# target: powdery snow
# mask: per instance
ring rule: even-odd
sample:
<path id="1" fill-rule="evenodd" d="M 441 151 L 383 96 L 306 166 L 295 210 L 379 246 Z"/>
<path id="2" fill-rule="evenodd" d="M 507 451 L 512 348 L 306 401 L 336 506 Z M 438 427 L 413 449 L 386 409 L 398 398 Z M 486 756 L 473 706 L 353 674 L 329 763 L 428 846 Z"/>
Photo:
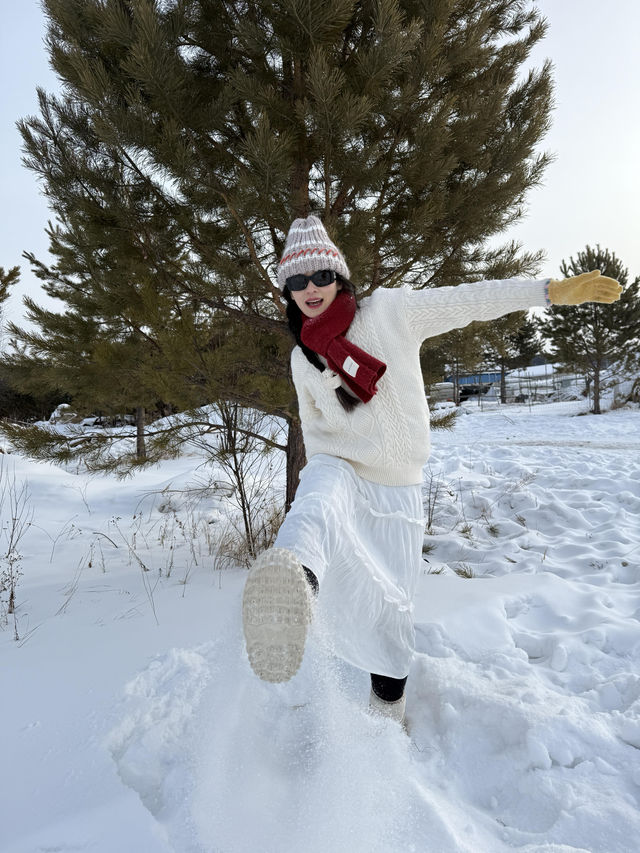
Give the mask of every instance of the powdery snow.
<path id="1" fill-rule="evenodd" d="M 288 685 L 259 683 L 244 657 L 239 616 L 245 569 L 216 570 L 213 549 L 228 510 L 222 498 L 193 510 L 173 492 L 170 503 L 146 493 L 193 482 L 200 459 L 191 457 L 139 473 L 134 480 L 93 479 L 5 454 L 3 476 L 28 480 L 35 520 L 23 542 L 16 643 L 11 616 L 0 638 L 2 661 L 2 853 L 82 851 L 145 853 L 492 853 L 516 849 L 528 853 L 637 853 L 640 825 L 640 410 L 619 410 L 600 417 L 578 416 L 584 403 L 563 403 L 534 407 L 468 408 L 452 433 L 435 432 L 433 454 L 425 476 L 425 505 L 431 523 L 415 611 L 418 650 L 409 679 L 407 709 L 410 734 L 367 714 L 368 677 L 331 656 L 330 641 L 317 625 L 301 671 Z"/>

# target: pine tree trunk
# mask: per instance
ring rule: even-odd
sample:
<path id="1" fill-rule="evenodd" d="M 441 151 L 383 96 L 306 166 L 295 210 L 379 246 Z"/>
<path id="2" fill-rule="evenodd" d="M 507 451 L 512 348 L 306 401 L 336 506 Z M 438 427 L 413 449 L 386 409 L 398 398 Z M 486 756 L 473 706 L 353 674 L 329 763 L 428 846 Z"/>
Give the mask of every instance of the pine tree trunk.
<path id="1" fill-rule="evenodd" d="M 291 175 L 291 182 L 290 195 L 291 207 L 294 218 L 308 217 L 310 211 L 309 194 L 309 176 L 311 165 L 308 154 L 306 133 L 301 133 L 298 137 L 296 145 L 296 154 Z M 293 64 L 293 102 L 300 102 L 304 100 L 306 92 L 302 62 L 300 58 L 295 58 Z"/>
<path id="2" fill-rule="evenodd" d="M 506 404 L 507 400 L 506 389 L 506 371 L 505 360 L 503 359 L 501 360 L 500 391 L 500 396 L 501 404 Z"/>
<path id="3" fill-rule="evenodd" d="M 287 444 L 287 466 L 286 489 L 286 499 L 285 512 L 288 512 L 294 499 L 296 491 L 298 486 L 300 473 L 306 462 L 306 458 L 301 426 L 299 420 L 290 420 L 289 425 Z"/>
<path id="4" fill-rule="evenodd" d="M 600 403 L 600 365 L 596 364 L 593 379 L 593 401 L 594 399 L 593 410 L 593 414 L 601 414 Z"/>
<path id="5" fill-rule="evenodd" d="M 296 155 L 291 176 L 290 198 L 292 213 L 295 218 L 305 217 L 309 215 L 309 179 L 310 165 L 307 148 L 307 137 L 303 134 L 298 137 Z M 289 422 L 287 445 L 287 463 L 285 512 L 288 512 L 293 502 L 299 482 L 300 473 L 306 461 L 306 457 L 300 421 L 292 418 Z M 293 66 L 292 90 L 294 100 L 300 100 L 304 98 L 305 90 L 302 65 L 300 59 L 294 59 Z"/>
<path id="6" fill-rule="evenodd" d="M 456 406 L 460 406 L 460 377 L 459 362 L 456 360 L 454 364 L 454 372 L 453 376 L 454 382 L 454 403 Z"/>
<path id="7" fill-rule="evenodd" d="M 146 458 L 145 435 L 145 407 L 136 407 L 136 456 L 138 460 L 142 460 Z"/>

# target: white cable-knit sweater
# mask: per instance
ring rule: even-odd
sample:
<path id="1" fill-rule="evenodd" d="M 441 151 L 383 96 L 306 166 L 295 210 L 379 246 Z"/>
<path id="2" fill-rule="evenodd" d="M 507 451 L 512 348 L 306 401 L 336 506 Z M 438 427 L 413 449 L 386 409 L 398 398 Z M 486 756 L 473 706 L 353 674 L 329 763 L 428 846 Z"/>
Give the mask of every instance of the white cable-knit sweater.
<path id="1" fill-rule="evenodd" d="M 422 467 L 428 458 L 430 449 L 429 415 L 419 360 L 420 345 L 424 340 L 476 321 L 492 320 L 511 312 L 549 304 L 545 294 L 549 279 L 537 281 L 508 280 L 479 282 L 417 291 L 409 288 L 378 289 L 369 297 L 362 300 L 346 336 L 350 341 L 387 364 L 387 370 L 378 383 L 378 392 L 369 403 L 357 405 L 350 413 L 344 410 L 335 393 L 341 378 L 328 368 L 321 372 L 309 362 L 297 345 L 291 355 L 292 373 L 298 397 L 301 422 L 307 458 L 323 452 L 343 459 L 351 464 L 358 475 L 367 481 L 394 486 L 422 483 Z"/>

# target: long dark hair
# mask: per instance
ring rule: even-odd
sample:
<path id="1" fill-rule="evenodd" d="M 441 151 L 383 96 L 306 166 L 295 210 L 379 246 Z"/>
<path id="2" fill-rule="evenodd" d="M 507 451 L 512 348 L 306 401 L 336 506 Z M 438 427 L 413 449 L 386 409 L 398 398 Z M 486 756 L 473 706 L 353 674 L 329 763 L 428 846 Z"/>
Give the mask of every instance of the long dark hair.
<path id="1" fill-rule="evenodd" d="M 310 363 L 321 372 L 326 369 L 315 352 L 303 344 L 300 335 L 304 319 L 304 315 L 291 296 L 289 289 L 285 286 L 283 290 L 283 296 L 287 303 L 286 313 L 290 330 L 296 342 Z M 343 387 L 338 387 L 335 391 L 337 398 L 344 409 L 349 412 L 361 403 L 360 399 L 351 395 Z M 352 282 L 336 273 L 336 279 L 344 291 L 356 297 L 355 288 Z M 356 310 L 359 310 L 359 305 L 356 300 Z"/>

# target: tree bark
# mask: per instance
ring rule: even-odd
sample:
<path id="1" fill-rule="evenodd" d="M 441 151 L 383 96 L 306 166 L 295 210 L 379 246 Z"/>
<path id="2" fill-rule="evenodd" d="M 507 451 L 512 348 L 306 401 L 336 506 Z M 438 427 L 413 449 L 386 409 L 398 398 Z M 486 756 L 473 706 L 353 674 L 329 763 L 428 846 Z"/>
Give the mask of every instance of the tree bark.
<path id="1" fill-rule="evenodd" d="M 506 404 L 507 400 L 506 387 L 506 367 L 505 360 L 501 358 L 500 367 L 501 372 L 500 377 L 500 396 L 501 404 Z"/>
<path id="2" fill-rule="evenodd" d="M 146 458 L 145 433 L 145 407 L 136 407 L 136 455 L 137 459 L 142 460 Z"/>
<path id="3" fill-rule="evenodd" d="M 600 401 L 600 364 L 595 365 L 593 380 L 593 414 L 601 414 Z"/>
<path id="4" fill-rule="evenodd" d="M 300 473 L 306 462 L 306 457 L 300 421 L 296 419 L 289 421 L 289 426 L 287 444 L 287 452 L 286 497 L 285 512 L 288 512 L 293 502 L 298 485 Z"/>
<path id="5" fill-rule="evenodd" d="M 454 394 L 454 403 L 456 406 L 460 406 L 460 367 L 457 358 L 454 363 L 453 372 Z"/>
<path id="6" fill-rule="evenodd" d="M 291 175 L 290 199 L 292 212 L 295 218 L 306 218 L 310 211 L 309 188 L 309 176 L 311 165 L 309 158 L 306 129 L 300 128 L 296 145 L 296 155 Z M 295 58 L 293 65 L 293 99 L 294 103 L 302 102 L 306 95 L 303 65 L 301 58 Z"/>

